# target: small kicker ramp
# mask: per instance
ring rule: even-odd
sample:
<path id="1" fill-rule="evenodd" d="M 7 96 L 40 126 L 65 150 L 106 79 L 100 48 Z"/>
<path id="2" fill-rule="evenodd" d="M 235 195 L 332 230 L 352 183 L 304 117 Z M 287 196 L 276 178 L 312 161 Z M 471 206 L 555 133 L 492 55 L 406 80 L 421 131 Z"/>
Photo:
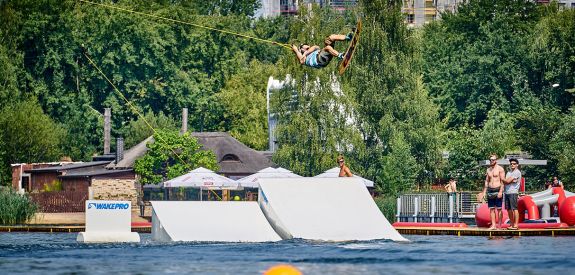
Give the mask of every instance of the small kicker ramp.
<path id="1" fill-rule="evenodd" d="M 274 231 L 265 218 L 257 202 L 213 201 L 153 201 L 152 230 L 152 239 L 156 241 L 177 241 L 220 242 L 265 242 L 282 240 Z"/>
<path id="2" fill-rule="evenodd" d="M 327 241 L 340 241 L 386 239 L 397 241 L 406 241 L 388 221 L 376 205 L 364 184 L 359 179 L 353 178 L 290 178 L 276 179 L 260 178 L 259 202 L 264 214 L 272 226 L 283 239 L 297 238 Z"/>

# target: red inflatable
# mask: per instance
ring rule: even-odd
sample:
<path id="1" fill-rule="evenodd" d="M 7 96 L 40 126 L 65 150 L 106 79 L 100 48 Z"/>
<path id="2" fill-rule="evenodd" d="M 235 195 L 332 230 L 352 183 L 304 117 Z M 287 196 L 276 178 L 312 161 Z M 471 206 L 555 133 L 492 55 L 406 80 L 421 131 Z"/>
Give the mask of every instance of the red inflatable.
<path id="1" fill-rule="evenodd" d="M 559 214 L 561 221 L 562 222 L 567 224 L 571 226 L 575 226 L 575 196 L 564 199 L 563 201 L 560 205 L 559 210 Z"/>
<path id="2" fill-rule="evenodd" d="M 476 223 L 478 227 L 490 227 L 491 225 L 490 211 L 486 203 L 482 203 L 478 208 L 475 217 Z M 503 222 L 505 222 L 508 218 L 508 214 L 506 210 L 503 210 Z"/>
<path id="3" fill-rule="evenodd" d="M 528 219 L 535 220 L 540 219 L 539 210 L 537 206 L 534 202 L 531 196 L 524 196 L 518 199 L 518 212 L 520 213 L 519 218 L 519 223 L 523 222 L 525 219 L 525 215 L 521 215 L 521 213 L 525 213 L 526 210 L 527 212 Z"/>
<path id="4" fill-rule="evenodd" d="M 518 226 L 519 229 L 535 229 L 564 228 L 569 228 L 568 224 L 564 223 L 519 223 Z M 502 228 L 507 228 L 511 225 L 508 224 L 504 224 L 506 225 L 502 225 Z"/>

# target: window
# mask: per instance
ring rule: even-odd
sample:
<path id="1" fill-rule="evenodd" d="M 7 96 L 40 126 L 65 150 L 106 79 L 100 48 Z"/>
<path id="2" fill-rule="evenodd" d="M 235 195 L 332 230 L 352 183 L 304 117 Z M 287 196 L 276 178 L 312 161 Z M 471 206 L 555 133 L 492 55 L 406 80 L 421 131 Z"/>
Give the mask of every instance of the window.
<path id="1" fill-rule="evenodd" d="M 239 157 L 233 154 L 227 154 L 223 156 L 221 161 L 224 162 L 224 161 L 228 161 L 233 162 L 231 161 L 238 162 L 240 161 Z"/>
<path id="2" fill-rule="evenodd" d="M 406 20 L 408 24 L 413 24 L 414 22 L 414 14 L 407 14 L 406 19 Z"/>

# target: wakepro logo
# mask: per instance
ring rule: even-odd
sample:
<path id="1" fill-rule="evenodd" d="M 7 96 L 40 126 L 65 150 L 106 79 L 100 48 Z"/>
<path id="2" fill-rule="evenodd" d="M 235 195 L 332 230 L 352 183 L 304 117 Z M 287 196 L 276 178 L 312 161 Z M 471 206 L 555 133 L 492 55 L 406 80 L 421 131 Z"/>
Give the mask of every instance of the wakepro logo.
<path id="1" fill-rule="evenodd" d="M 100 210 L 101 209 L 105 210 L 124 209 L 128 209 L 130 205 L 128 204 L 130 203 L 89 203 L 88 205 L 88 209 L 92 209 L 92 208 Z"/>

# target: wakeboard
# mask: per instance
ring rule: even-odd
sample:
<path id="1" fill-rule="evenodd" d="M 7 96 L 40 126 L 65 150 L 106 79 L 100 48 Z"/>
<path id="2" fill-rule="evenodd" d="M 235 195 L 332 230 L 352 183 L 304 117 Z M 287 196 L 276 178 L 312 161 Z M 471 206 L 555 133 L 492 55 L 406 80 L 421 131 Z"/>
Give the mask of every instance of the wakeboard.
<path id="1" fill-rule="evenodd" d="M 359 20 L 351 41 L 345 53 L 344 57 L 340 63 L 339 66 L 339 74 L 342 76 L 349 65 L 352 59 L 354 53 L 358 45 L 362 24 L 361 25 L 361 20 Z"/>

